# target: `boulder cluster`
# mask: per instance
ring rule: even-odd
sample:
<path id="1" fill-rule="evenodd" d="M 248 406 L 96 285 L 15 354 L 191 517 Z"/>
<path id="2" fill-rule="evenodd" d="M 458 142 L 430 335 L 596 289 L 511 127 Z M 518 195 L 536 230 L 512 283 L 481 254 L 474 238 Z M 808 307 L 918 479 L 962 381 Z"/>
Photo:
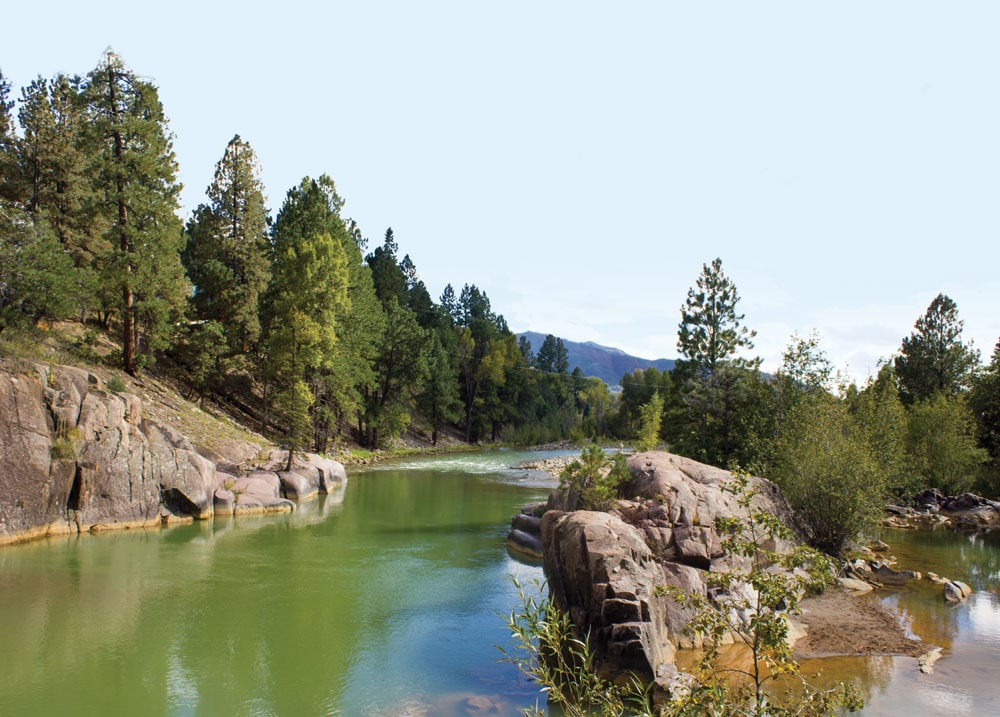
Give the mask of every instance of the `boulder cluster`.
<path id="1" fill-rule="evenodd" d="M 931 488 L 921 491 L 915 498 L 912 506 L 890 505 L 886 507 L 886 515 L 883 520 L 883 526 L 906 529 L 942 526 L 960 530 L 988 530 L 1000 527 L 1000 503 L 968 492 L 957 496 L 946 496 L 936 489 Z"/>
<path id="2" fill-rule="evenodd" d="M 111 391 L 96 375 L 75 367 L 38 365 L 27 375 L 0 371 L 0 545 L 56 534 L 151 526 L 179 520 L 205 519 L 217 514 L 235 514 L 292 510 L 295 501 L 338 490 L 346 484 L 345 468 L 337 462 L 309 454 L 297 454 L 289 467 L 286 451 L 262 451 L 251 464 L 238 465 L 197 446 L 170 425 L 142 418 L 142 399 L 129 393 Z"/>

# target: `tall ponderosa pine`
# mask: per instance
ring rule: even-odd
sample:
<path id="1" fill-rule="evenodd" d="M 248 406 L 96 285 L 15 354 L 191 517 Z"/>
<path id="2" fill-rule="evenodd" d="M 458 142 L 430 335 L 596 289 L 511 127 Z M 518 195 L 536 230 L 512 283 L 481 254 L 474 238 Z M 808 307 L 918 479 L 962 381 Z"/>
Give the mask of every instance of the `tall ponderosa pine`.
<path id="1" fill-rule="evenodd" d="M 418 405 L 429 422 L 432 433 L 432 444 L 436 446 L 440 429 L 446 425 L 458 421 L 461 416 L 462 403 L 459 393 L 457 370 L 453 363 L 452 358 L 441 337 L 450 335 L 432 331 L 430 340 L 426 350 L 427 377 L 422 391 L 418 397 Z"/>
<path id="2" fill-rule="evenodd" d="M 569 373 L 569 362 L 568 351 L 562 339 L 550 334 L 545 337 L 539 349 L 534 365 L 543 372 L 564 374 Z"/>
<path id="3" fill-rule="evenodd" d="M 924 315 L 915 322 L 915 331 L 908 337 L 903 339 L 900 355 L 895 359 L 895 367 L 903 400 L 908 404 L 930 398 L 938 393 L 955 395 L 969 388 L 974 371 L 979 361 L 979 353 L 963 343 L 961 337 L 964 322 L 959 319 L 957 307 L 953 300 L 944 294 L 939 294 L 931 303 Z"/>
<path id="4" fill-rule="evenodd" d="M 216 166 L 214 179 L 207 189 L 208 203 L 199 206 L 187 226 L 187 245 L 181 257 L 196 291 L 192 299 L 196 318 L 205 321 L 217 321 L 222 325 L 230 355 L 249 352 L 260 338 L 258 311 L 259 299 L 270 277 L 268 219 L 259 167 L 253 148 L 236 134 L 226 147 L 223 157 Z"/>
<path id="5" fill-rule="evenodd" d="M 91 267 L 94 257 L 107 251 L 100 234 L 106 229 L 92 213 L 92 195 L 94 190 L 85 135 L 86 119 L 78 79 L 61 75 L 50 81 L 39 78 L 23 89 L 18 119 L 24 134 L 18 145 L 18 168 L 21 179 L 24 206 L 35 218 L 46 220 L 62 243 L 73 256 L 78 266 Z"/>
<path id="6" fill-rule="evenodd" d="M 134 374 L 140 364 L 141 351 L 151 352 L 165 344 L 176 314 L 182 310 L 189 287 L 179 259 L 182 237 L 181 223 L 177 216 L 179 187 L 177 167 L 167 123 L 155 86 L 137 76 L 110 50 L 84 81 L 82 91 L 86 101 L 95 169 L 96 206 L 106 216 L 109 227 L 105 235 L 111 250 L 100 259 L 106 285 L 117 287 L 116 309 L 121 320 L 123 369 Z"/>
<path id="7" fill-rule="evenodd" d="M 712 372 L 724 360 L 740 365 L 751 363 L 737 358 L 736 354 L 742 349 L 752 349 L 756 332 L 741 324 L 745 316 L 735 311 L 740 298 L 735 285 L 722 271 L 721 259 L 716 258 L 710 266 L 704 265 L 694 287 L 690 289 L 685 303 L 681 308 L 681 319 L 678 336 L 678 349 L 685 362 L 696 370 Z"/>
<path id="8" fill-rule="evenodd" d="M 400 306 L 407 306 L 407 280 L 397 259 L 398 245 L 394 237 L 393 230 L 389 227 L 386 231 L 383 244 L 375 249 L 366 259 L 371 271 L 376 293 L 383 306 L 388 306 L 389 302 L 394 298 Z"/>

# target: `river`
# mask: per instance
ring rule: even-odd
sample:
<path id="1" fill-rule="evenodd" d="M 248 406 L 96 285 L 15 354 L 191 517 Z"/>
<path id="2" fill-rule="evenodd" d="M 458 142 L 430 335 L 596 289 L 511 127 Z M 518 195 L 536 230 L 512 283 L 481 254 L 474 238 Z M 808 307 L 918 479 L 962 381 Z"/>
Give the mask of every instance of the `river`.
<path id="1" fill-rule="evenodd" d="M 289 515 L 210 521 L 160 530 L 54 539 L 0 550 L 0 709 L 3 715 L 405 715 L 452 716 L 489 708 L 494 715 L 514 715 L 540 699 L 539 690 L 499 658 L 495 645 L 510 642 L 502 617 L 519 603 L 510 575 L 528 584 L 542 577 L 541 568 L 512 560 L 503 546 L 510 517 L 524 504 L 545 498 L 554 480 L 534 472 L 509 469 L 522 461 L 554 454 L 490 451 L 406 460 L 352 473 L 346 493 L 305 503 Z M 931 587 L 880 597 L 902 613 L 915 632 L 946 650 L 933 675 L 919 675 L 913 658 L 825 659 L 806 666 L 839 677 L 862 677 L 870 715 L 1000 714 L 1000 682 L 993 675 L 1000 653 L 1000 610 L 997 599 L 1000 544 L 992 538 L 892 533 L 885 536 L 903 565 L 967 581 L 977 592 L 966 606 L 946 607 Z"/>

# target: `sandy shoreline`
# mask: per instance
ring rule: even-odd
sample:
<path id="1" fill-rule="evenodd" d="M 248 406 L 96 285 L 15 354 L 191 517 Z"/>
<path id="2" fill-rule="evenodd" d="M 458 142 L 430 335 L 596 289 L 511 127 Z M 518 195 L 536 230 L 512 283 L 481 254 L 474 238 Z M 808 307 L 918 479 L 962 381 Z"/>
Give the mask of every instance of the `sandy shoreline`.
<path id="1" fill-rule="evenodd" d="M 918 640 L 910 639 L 898 617 L 885 607 L 872 595 L 855 595 L 833 588 L 820 595 L 808 597 L 800 603 L 801 613 L 796 619 L 806 627 L 806 635 L 795 644 L 795 658 L 801 659 L 848 655 L 898 655 L 919 656 L 931 647 Z"/>

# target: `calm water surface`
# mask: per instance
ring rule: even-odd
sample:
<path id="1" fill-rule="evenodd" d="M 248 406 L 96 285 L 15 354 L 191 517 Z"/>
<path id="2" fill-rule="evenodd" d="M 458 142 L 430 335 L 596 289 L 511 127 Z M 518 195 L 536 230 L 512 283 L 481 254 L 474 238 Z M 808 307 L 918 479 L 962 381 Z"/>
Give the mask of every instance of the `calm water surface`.
<path id="1" fill-rule="evenodd" d="M 0 715 L 424 715 L 466 714 L 467 699 L 489 697 L 506 716 L 535 703 L 539 693 L 510 666 L 499 662 L 495 645 L 509 642 L 502 618 L 517 602 L 509 575 L 517 574 L 524 583 L 541 577 L 541 569 L 512 561 L 503 545 L 510 518 L 525 503 L 544 499 L 553 482 L 540 474 L 507 469 L 527 458 L 544 455 L 500 451 L 401 462 L 365 472 L 353 471 L 342 504 L 329 498 L 307 503 L 291 515 L 201 523 L 172 529 L 56 540 L 0 550 Z"/>
<path id="2" fill-rule="evenodd" d="M 827 677 L 859 680 L 866 705 L 863 714 L 884 716 L 963 715 L 1000 715 L 1000 569 L 1000 534 L 964 535 L 947 531 L 919 532 L 886 530 L 882 538 L 891 546 L 900 568 L 929 571 L 968 583 L 975 592 L 964 605 L 949 605 L 943 602 L 941 588 L 925 580 L 905 590 L 880 592 L 877 598 L 897 613 L 911 632 L 930 644 L 943 647 L 943 658 L 934 665 L 933 675 L 918 672 L 916 657 L 829 658 L 802 662 L 806 672 L 820 671 Z"/>
<path id="3" fill-rule="evenodd" d="M 554 481 L 541 475 L 508 467 L 545 454 L 498 451 L 411 460 L 353 473 L 345 495 L 306 503 L 292 515 L 209 522 L 171 529 L 56 540 L 0 550 L 0 715 L 465 715 L 471 700 L 489 699 L 500 715 L 513 715 L 540 699 L 536 689 L 508 665 L 498 662 L 494 645 L 509 642 L 501 617 L 518 603 L 509 575 L 530 583 L 542 570 L 510 559 L 503 543 L 510 517 L 524 504 L 545 498 Z M 1000 536 L 970 538 L 943 532 L 928 534 L 892 532 L 884 536 L 903 566 L 967 581 L 977 592 L 965 606 L 946 606 L 933 586 L 881 596 L 919 636 L 946 649 L 932 676 L 917 673 L 915 658 L 828 658 L 805 665 L 834 678 L 861 678 L 869 715 L 1000 715 Z"/>

